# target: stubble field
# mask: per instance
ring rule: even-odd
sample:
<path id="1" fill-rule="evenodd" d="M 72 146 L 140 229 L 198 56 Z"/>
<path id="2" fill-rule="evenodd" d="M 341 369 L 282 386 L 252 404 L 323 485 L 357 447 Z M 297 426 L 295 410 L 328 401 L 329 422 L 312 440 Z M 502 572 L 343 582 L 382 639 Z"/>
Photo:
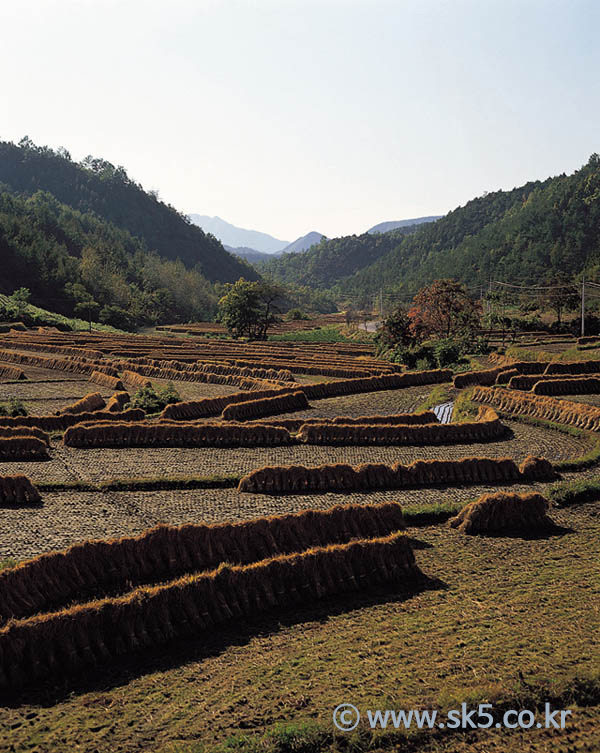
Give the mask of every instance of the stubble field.
<path id="1" fill-rule="evenodd" d="M 558 527 L 550 534 L 535 536 L 466 536 L 440 522 L 406 518 L 415 558 L 428 581 L 418 587 L 399 583 L 307 603 L 223 625 L 192 638 L 130 655 L 87 672 L 32 686 L 6 697 L 0 712 L 0 751 L 151 751 L 193 753 L 236 750 L 266 753 L 406 749 L 424 751 L 594 751 L 599 727 L 600 625 L 600 505 L 595 501 L 549 512 Z M 570 434 L 504 417 L 509 432 L 503 441 L 450 445 L 377 447 L 296 445 L 272 447 L 71 448 L 53 435 L 49 461 L 2 461 L 0 475 L 25 474 L 44 488 L 39 506 L 0 505 L 0 558 L 19 561 L 86 541 L 138 534 L 158 524 L 220 523 L 347 504 L 371 505 L 395 499 L 409 513 L 445 505 L 456 508 L 492 490 L 545 491 L 554 483 L 596 477 L 594 466 L 564 473 L 554 481 L 525 482 L 503 487 L 485 484 L 339 493 L 249 494 L 230 488 L 105 489 L 99 485 L 114 481 L 239 476 L 265 465 L 348 463 L 408 463 L 420 459 L 449 460 L 472 456 L 524 458 L 532 454 L 553 461 L 575 460 L 588 453 L 595 439 L 588 433 Z M 380 732 L 374 736 L 362 726 L 350 736 L 334 730 L 330 714 L 339 703 L 349 702 L 361 709 L 454 708 L 462 703 L 534 704 L 549 696 L 573 710 L 573 722 L 564 730 L 441 732 Z M 65 372 L 23 366 L 29 381 L 0 385 L 0 400 L 19 397 L 33 415 L 52 414 L 90 392 L 112 393 L 85 379 Z M 428 385 L 310 400 L 310 410 L 283 414 L 280 418 L 386 415 L 415 411 L 433 389 Z M 236 393 L 236 386 L 176 381 L 183 401 Z M 567 398 L 593 404 L 597 395 Z M 298 384 L 310 384 L 319 378 L 303 376 Z"/>

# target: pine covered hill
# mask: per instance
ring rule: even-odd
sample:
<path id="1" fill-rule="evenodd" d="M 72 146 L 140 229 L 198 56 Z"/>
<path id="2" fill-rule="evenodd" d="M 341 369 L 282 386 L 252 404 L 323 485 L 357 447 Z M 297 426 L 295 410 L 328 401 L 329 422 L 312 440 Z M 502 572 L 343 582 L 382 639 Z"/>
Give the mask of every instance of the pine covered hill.
<path id="1" fill-rule="evenodd" d="M 125 329 L 167 321 L 184 321 L 194 318 L 208 318 L 215 312 L 217 296 L 213 285 L 195 269 L 187 269 L 181 261 L 170 261 L 148 251 L 141 240 L 90 212 L 83 213 L 57 201 L 50 193 L 39 191 L 29 198 L 0 190 L 0 293 L 11 294 L 16 288 L 25 287 L 30 290 L 32 304 L 68 316 L 92 317 L 105 323 Z"/>
<path id="2" fill-rule="evenodd" d="M 397 232 L 327 240 L 298 257 L 294 256 L 271 261 L 263 268 L 279 280 L 332 288 L 342 293 L 369 295 L 383 287 L 387 291 L 412 294 L 434 279 L 455 277 L 469 285 L 486 285 L 490 278 L 507 282 L 534 284 L 557 275 L 567 274 L 574 277 L 583 271 L 592 276 L 600 274 L 600 157 L 594 153 L 587 164 L 573 174 L 532 182 L 510 191 L 497 191 L 472 200 L 433 223 L 419 226 L 406 236 L 396 236 Z M 384 245 L 375 247 L 371 243 L 381 240 Z"/>
<path id="3" fill-rule="evenodd" d="M 85 214 L 91 213 L 138 238 L 144 248 L 172 261 L 179 259 L 189 269 L 196 267 L 209 281 L 233 282 L 243 276 L 249 279 L 258 279 L 256 272 L 238 258 L 227 252 L 216 238 L 207 234 L 172 207 L 165 204 L 130 179 L 124 169 L 101 159 L 88 157 L 80 163 L 73 162 L 66 150 L 53 151 L 47 147 L 38 147 L 26 137 L 18 145 L 8 142 L 0 142 L 0 186 L 6 191 L 30 197 L 38 191 L 50 192 L 59 202 Z"/>

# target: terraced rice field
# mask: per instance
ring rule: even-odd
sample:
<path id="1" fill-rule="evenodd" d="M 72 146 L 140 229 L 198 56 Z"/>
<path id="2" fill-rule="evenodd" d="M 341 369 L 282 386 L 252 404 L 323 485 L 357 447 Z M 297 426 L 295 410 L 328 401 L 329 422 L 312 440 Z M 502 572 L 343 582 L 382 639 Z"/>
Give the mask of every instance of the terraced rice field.
<path id="1" fill-rule="evenodd" d="M 267 447 L 76 448 L 63 445 L 60 431 L 51 437 L 49 461 L 10 460 L 0 463 L 0 476 L 23 474 L 41 486 L 43 503 L 31 506 L 0 504 L 0 559 L 19 561 L 93 540 L 138 535 L 157 525 L 218 524 L 354 504 L 365 506 L 397 500 L 405 512 L 414 559 L 426 578 L 419 586 L 399 580 L 259 613 L 127 655 L 81 672 L 17 688 L 0 700 L 0 751 L 48 753 L 66 750 L 176 753 L 288 753 L 410 750 L 435 753 L 595 751 L 600 723 L 600 501 L 549 510 L 556 529 L 531 535 L 468 536 L 446 526 L 448 513 L 490 491 L 541 492 L 565 480 L 596 479 L 595 458 L 578 464 L 597 444 L 596 434 L 572 429 L 563 431 L 501 417 L 509 432 L 501 441 L 425 446 L 330 446 L 303 444 Z M 233 361 L 260 359 L 270 345 L 227 344 L 220 361 L 213 342 L 190 336 L 183 339 L 71 335 L 20 335 L 0 336 L 18 354 L 78 359 L 75 367 L 62 360 L 58 369 L 20 363 L 29 380 L 0 384 L 0 401 L 18 397 L 34 415 L 54 414 L 91 392 L 112 393 L 87 378 L 94 359 L 121 372 L 125 365 L 144 376 L 141 364 L 126 359 L 143 356 L 185 368 L 197 360 L 229 369 L 234 380 L 248 380 L 244 393 L 274 387 L 264 376 L 243 374 Z M 234 479 L 227 488 L 214 488 L 222 476 L 238 477 L 263 466 L 382 463 L 388 466 L 420 460 L 456 460 L 471 456 L 523 460 L 529 455 L 576 466 L 557 478 L 506 485 L 479 484 L 336 493 L 251 494 L 237 491 Z M 336 731 L 330 715 L 337 704 L 348 701 L 359 708 L 444 709 L 487 702 L 521 708 L 546 697 L 573 710 L 572 724 L 564 730 L 477 730 L 442 734 L 440 730 L 413 734 L 382 732 L 375 736 L 362 725 L 351 738 Z M 430 396 L 434 383 L 380 390 L 374 381 L 347 395 L 310 400 L 310 409 L 276 416 L 283 419 L 379 416 L 413 412 Z M 318 360 L 330 361 L 324 371 L 371 368 L 375 380 L 382 378 L 371 350 L 363 345 L 302 346 L 274 343 L 265 358 L 288 363 L 292 355 L 309 370 L 318 369 Z M 235 395 L 241 384 L 176 380 L 174 384 L 184 401 Z M 201 478 L 208 488 L 157 488 L 158 481 Z M 342 376 L 297 373 L 297 386 L 334 382 Z M 600 407 L 596 395 L 565 399 Z M 169 380 L 148 376 L 157 387 Z M 134 489 L 140 479 L 148 481 L 146 488 Z M 431 510 L 445 512 L 436 523 Z M 100 487 L 119 479 L 119 488 Z M 0 643 L 9 627 L 0 625 Z M 148 596 L 135 591 L 140 604 Z M 67 351 L 80 348 L 81 357 Z"/>

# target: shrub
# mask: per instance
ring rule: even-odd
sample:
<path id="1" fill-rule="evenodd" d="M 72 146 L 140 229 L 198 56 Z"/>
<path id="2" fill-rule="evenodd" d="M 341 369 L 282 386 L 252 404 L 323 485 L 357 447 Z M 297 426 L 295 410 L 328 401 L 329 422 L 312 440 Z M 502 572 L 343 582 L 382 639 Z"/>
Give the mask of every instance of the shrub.
<path id="1" fill-rule="evenodd" d="M 16 417 L 21 416 L 28 416 L 28 411 L 24 404 L 21 400 L 14 398 L 10 398 L 7 402 L 0 404 L 0 416 Z"/>
<path id="2" fill-rule="evenodd" d="M 396 360 L 394 361 L 405 364 L 409 370 L 417 369 L 422 370 L 432 369 L 436 367 L 436 359 L 432 345 L 414 345 L 412 346 L 402 347 L 395 350 Z"/>
<path id="3" fill-rule="evenodd" d="M 293 308 L 288 311 L 283 317 L 285 321 L 292 321 L 307 320 L 310 318 L 298 308 Z"/>
<path id="4" fill-rule="evenodd" d="M 136 392 L 131 399 L 130 404 L 131 408 L 141 408 L 147 413 L 151 414 L 159 412 L 166 408 L 166 406 L 181 402 L 181 397 L 170 381 L 166 386 L 162 387 L 147 386 L 143 387 Z"/>
<path id="5" fill-rule="evenodd" d="M 445 368 L 457 363 L 461 355 L 463 354 L 460 346 L 456 341 L 444 339 L 437 341 L 434 345 L 433 350 L 435 361 L 436 368 Z"/>

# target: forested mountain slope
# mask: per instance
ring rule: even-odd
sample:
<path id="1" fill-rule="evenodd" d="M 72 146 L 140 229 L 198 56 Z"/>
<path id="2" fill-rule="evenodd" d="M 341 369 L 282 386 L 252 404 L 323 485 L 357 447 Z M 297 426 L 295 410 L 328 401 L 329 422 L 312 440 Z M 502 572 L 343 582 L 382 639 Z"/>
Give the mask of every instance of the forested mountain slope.
<path id="1" fill-rule="evenodd" d="M 542 181 L 534 181 L 509 191 L 496 191 L 474 199 L 434 222 L 378 234 L 367 234 L 324 240 L 317 246 L 301 255 L 294 254 L 270 261 L 259 268 L 280 281 L 333 289 L 340 293 L 371 295 L 381 289 L 411 294 L 434 279 L 452 277 L 471 285 L 487 285 L 490 278 L 517 283 L 538 283 L 560 273 L 575 276 L 585 268 L 588 274 L 600 273 L 600 157 L 593 154 L 588 163 L 570 176 L 562 175 Z"/>
<path id="2" fill-rule="evenodd" d="M 0 293 L 12 293 L 16 288 L 25 287 L 31 291 L 31 303 L 66 315 L 91 316 L 114 326 L 129 328 L 139 325 L 207 317 L 214 313 L 217 297 L 213 285 L 195 269 L 187 269 L 181 261 L 170 261 L 146 250 L 141 240 L 90 212 L 82 213 L 60 202 L 49 193 L 38 191 L 31 198 L 0 191 Z"/>
<path id="3" fill-rule="evenodd" d="M 346 276 L 374 262 L 397 246 L 403 236 L 415 230 L 412 226 L 381 234 L 365 233 L 361 235 L 345 236 L 328 240 L 324 238 L 316 245 L 306 251 L 281 255 L 274 259 L 257 265 L 260 272 L 284 283 L 290 283 L 317 288 L 329 288 Z"/>
<path id="4" fill-rule="evenodd" d="M 105 160 L 88 157 L 80 163 L 73 162 L 66 151 L 55 152 L 47 147 L 40 147 L 24 138 L 18 146 L 9 142 L 0 142 L 0 184 L 12 192 L 30 196 L 39 190 L 49 192 L 60 202 L 84 213 L 93 212 L 103 219 L 139 238 L 147 249 L 173 261 L 180 259 L 189 268 L 197 267 L 209 281 L 235 281 L 241 276 L 257 280 L 256 272 L 225 250 L 216 238 L 206 234 L 186 217 L 131 180 L 123 168 L 114 166 Z"/>
<path id="5" fill-rule="evenodd" d="M 412 292 L 435 278 L 453 277 L 472 285 L 485 285 L 490 278 L 508 282 L 535 284 L 559 274 L 577 275 L 586 269 L 587 274 L 594 275 L 599 272 L 600 258 L 600 157 L 593 154 L 588 163 L 572 175 L 563 175 L 540 182 L 534 182 L 508 192 L 498 191 L 473 200 L 432 224 L 423 226 L 374 263 L 340 282 L 341 289 L 354 292 L 377 289 L 382 284 L 387 288 Z"/>

